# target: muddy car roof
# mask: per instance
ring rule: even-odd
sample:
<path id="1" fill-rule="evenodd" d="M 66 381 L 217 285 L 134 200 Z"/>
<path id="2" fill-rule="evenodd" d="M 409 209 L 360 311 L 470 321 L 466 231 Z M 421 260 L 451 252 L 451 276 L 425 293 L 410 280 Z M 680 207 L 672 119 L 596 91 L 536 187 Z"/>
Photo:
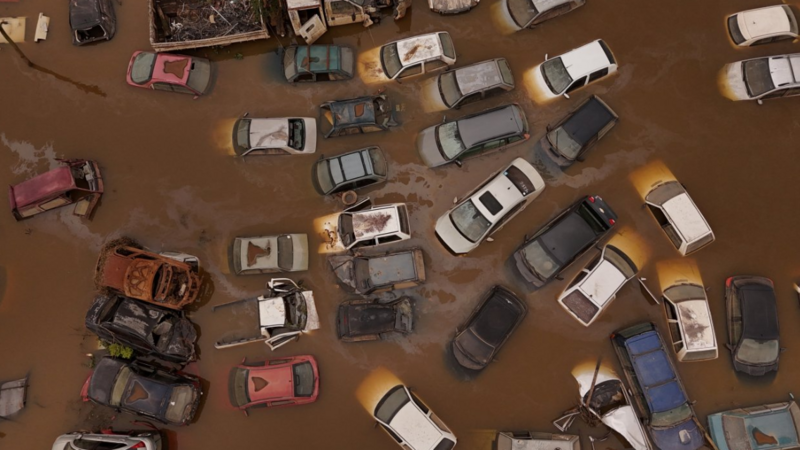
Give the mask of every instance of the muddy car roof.
<path id="1" fill-rule="evenodd" d="M 36 176 L 11 187 L 15 202 L 17 207 L 22 207 L 43 199 L 56 195 L 76 187 L 75 181 L 73 177 L 69 166 L 62 166 Z"/>
<path id="2" fill-rule="evenodd" d="M 716 342 L 707 300 L 688 300 L 676 303 L 678 322 L 682 330 L 686 348 L 690 350 L 695 351 L 716 348 Z"/>
<path id="3" fill-rule="evenodd" d="M 792 54 L 773 57 L 768 58 L 769 71 L 775 88 L 793 84 L 800 83 L 800 54 Z"/>
<path id="4" fill-rule="evenodd" d="M 374 101 L 376 97 L 360 97 L 362 98 L 340 101 L 335 101 L 328 104 L 334 118 L 334 126 L 339 126 L 353 124 L 358 124 L 375 123 L 376 118 Z"/>
<path id="5" fill-rule="evenodd" d="M 747 40 L 778 33 L 791 31 L 791 24 L 784 5 L 773 6 L 744 11 L 738 14 L 737 19 L 740 31 Z"/>
<path id="6" fill-rule="evenodd" d="M 760 284 L 753 283 L 743 285 L 738 288 L 738 294 L 741 298 L 743 325 L 742 338 L 749 338 L 761 340 L 770 340 L 779 338 L 778 317 L 777 313 L 776 300 L 773 289 L 767 286 Z"/>
<path id="7" fill-rule="evenodd" d="M 455 71 L 455 77 L 460 91 L 463 96 L 469 95 L 473 93 L 496 85 L 505 84 L 500 71 L 497 60 L 489 60 L 457 69 Z"/>
<path id="8" fill-rule="evenodd" d="M 424 61 L 440 57 L 443 55 L 443 48 L 439 36 L 439 32 L 416 36 L 394 42 L 397 46 L 397 53 L 403 67 L 415 64 Z"/>
<path id="9" fill-rule="evenodd" d="M 385 205 L 381 207 L 364 211 L 357 212 L 352 214 L 353 224 L 353 232 L 357 240 L 368 236 L 372 236 L 387 233 L 395 233 L 400 231 L 400 221 L 395 203 L 392 205 Z"/>
<path id="10" fill-rule="evenodd" d="M 121 403 L 138 411 L 144 412 L 157 417 L 162 417 L 162 410 L 171 399 L 172 386 L 160 381 L 140 375 L 134 371 L 128 380 L 128 386 L 133 386 L 130 392 L 126 392 L 122 397 Z"/>
<path id="11" fill-rule="evenodd" d="M 79 30 L 96 25 L 100 22 L 103 16 L 100 7 L 100 0 L 70 0 L 69 8 L 70 20 L 70 24 L 73 30 Z"/>
<path id="12" fill-rule="evenodd" d="M 295 55 L 295 63 L 300 72 L 313 73 L 326 73 L 339 70 L 341 69 L 341 60 L 340 47 L 333 45 L 313 45 L 311 46 L 301 46 L 296 48 Z"/>
<path id="13" fill-rule="evenodd" d="M 251 147 L 283 148 L 288 146 L 289 140 L 289 122 L 287 118 L 255 118 L 250 120 L 249 138 Z"/>
<path id="14" fill-rule="evenodd" d="M 521 132 L 525 128 L 524 120 L 517 105 L 508 105 L 508 106 L 488 111 L 484 113 L 479 113 L 463 119 L 458 120 L 458 129 L 463 142 L 467 148 L 471 147 L 477 143 L 484 141 L 493 137 L 498 137 Z"/>
<path id="15" fill-rule="evenodd" d="M 101 359 L 95 368 L 91 378 L 88 391 L 89 397 L 103 404 L 108 404 L 114 387 L 114 382 L 117 375 L 122 368 L 127 365 L 124 361 L 112 358 L 106 357 Z"/>
<path id="16" fill-rule="evenodd" d="M 579 144 L 584 145 L 596 136 L 604 127 L 617 118 L 616 114 L 612 111 L 601 101 L 597 97 L 593 96 L 570 117 L 562 126 L 569 136 Z"/>

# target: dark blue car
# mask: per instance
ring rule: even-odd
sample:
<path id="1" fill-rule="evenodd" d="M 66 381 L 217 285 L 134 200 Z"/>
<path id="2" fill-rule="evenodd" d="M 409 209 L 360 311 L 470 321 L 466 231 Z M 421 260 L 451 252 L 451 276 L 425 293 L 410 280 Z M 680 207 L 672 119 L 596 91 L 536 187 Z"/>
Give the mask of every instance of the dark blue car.
<path id="1" fill-rule="evenodd" d="M 698 421 L 662 339 L 654 325 L 650 323 L 642 323 L 614 333 L 611 338 L 638 407 L 644 417 L 644 422 L 653 444 L 653 448 L 664 450 L 695 450 L 708 444 L 705 438 L 705 432 Z"/>

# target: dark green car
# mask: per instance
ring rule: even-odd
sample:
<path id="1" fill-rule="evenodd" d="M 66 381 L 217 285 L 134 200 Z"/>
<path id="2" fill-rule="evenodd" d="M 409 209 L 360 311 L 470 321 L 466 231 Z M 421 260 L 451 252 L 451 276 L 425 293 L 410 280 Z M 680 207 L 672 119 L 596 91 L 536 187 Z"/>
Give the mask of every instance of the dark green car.
<path id="1" fill-rule="evenodd" d="M 310 46 L 291 46 L 285 50 L 283 61 L 284 73 L 287 80 L 292 83 L 299 82 L 334 81 L 352 79 L 354 72 L 354 54 L 352 48 L 332 45 L 314 45 Z"/>

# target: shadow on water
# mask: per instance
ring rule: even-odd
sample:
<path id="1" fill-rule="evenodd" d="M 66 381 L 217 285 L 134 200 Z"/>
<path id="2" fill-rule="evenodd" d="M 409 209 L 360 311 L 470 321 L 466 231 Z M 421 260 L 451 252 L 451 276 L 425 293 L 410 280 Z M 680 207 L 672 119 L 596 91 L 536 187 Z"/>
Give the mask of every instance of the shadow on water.
<path id="1" fill-rule="evenodd" d="M 2 305 L 3 300 L 5 296 L 7 285 L 7 275 L 5 267 L 0 266 L 0 305 Z"/>

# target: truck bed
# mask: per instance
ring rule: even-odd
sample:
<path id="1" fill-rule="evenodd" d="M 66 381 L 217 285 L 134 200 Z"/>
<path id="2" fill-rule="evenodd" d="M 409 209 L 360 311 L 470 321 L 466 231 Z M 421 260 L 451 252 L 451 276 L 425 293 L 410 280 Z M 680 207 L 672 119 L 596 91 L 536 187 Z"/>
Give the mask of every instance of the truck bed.
<path id="1" fill-rule="evenodd" d="M 417 279 L 417 277 L 413 252 L 409 252 L 373 258 L 369 259 L 369 268 L 370 278 L 373 286 L 382 286 L 396 283 L 401 281 Z"/>

